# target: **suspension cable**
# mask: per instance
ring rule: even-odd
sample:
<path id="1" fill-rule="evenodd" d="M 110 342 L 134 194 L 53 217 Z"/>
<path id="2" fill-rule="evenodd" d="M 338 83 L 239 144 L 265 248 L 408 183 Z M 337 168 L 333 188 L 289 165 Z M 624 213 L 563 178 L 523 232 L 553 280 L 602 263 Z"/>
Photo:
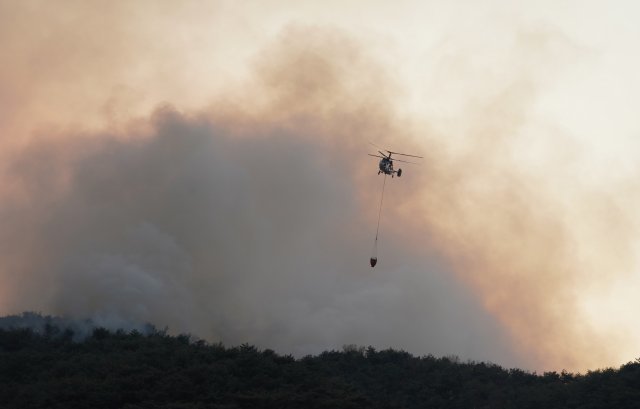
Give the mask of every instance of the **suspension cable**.
<path id="1" fill-rule="evenodd" d="M 376 235 L 375 241 L 376 240 L 377 242 L 380 223 L 382 206 L 383 202 L 384 192 L 386 181 L 386 177 L 387 175 L 385 173 L 384 177 L 380 203 L 379 208 L 379 212 L 377 224 Z"/>
<path id="2" fill-rule="evenodd" d="M 370 260 L 371 267 L 375 267 L 377 260 L 377 243 L 378 239 L 382 207 L 386 182 L 386 173 L 384 176 L 380 202 L 379 209 L 377 225 L 376 232 L 372 253 Z"/>

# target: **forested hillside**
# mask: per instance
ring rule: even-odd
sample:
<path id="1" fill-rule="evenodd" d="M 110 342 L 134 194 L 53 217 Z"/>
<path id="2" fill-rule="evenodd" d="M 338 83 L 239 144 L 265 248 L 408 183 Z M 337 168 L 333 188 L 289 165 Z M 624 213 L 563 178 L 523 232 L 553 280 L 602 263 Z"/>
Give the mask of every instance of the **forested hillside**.
<path id="1" fill-rule="evenodd" d="M 187 336 L 170 336 L 159 330 L 146 334 L 138 332 L 112 332 L 98 327 L 82 341 L 75 341 L 73 332 L 48 325 L 41 333 L 26 329 L 0 329 L 0 408 L 321 408 L 640 408 L 640 360 L 617 369 L 598 370 L 582 375 L 552 372 L 539 375 L 485 363 L 461 362 L 454 358 L 415 357 L 403 351 L 349 347 L 299 359 L 246 345 L 231 348 L 193 340 Z"/>

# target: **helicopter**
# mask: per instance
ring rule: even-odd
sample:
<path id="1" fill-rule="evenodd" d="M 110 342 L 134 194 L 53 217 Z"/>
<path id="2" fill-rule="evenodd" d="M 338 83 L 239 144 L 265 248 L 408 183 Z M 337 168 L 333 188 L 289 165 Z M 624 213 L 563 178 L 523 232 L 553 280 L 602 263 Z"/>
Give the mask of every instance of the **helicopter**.
<path id="1" fill-rule="evenodd" d="M 384 172 L 385 176 L 383 182 L 379 208 L 375 239 L 370 260 L 370 264 L 372 268 L 376 266 L 378 259 L 377 253 L 378 237 L 380 226 L 380 222 L 386 177 L 388 175 L 401 177 L 403 169 L 399 168 L 396 171 L 393 166 L 393 162 L 396 161 L 404 163 L 416 163 L 398 159 L 392 159 L 392 154 L 403 156 L 422 159 L 423 157 L 415 155 L 411 155 L 387 150 L 380 147 L 371 142 L 368 142 L 372 145 L 377 148 L 378 154 L 367 154 L 370 156 L 381 158 L 379 165 L 378 175 Z"/>
<path id="2" fill-rule="evenodd" d="M 369 156 L 377 157 L 381 158 L 379 165 L 378 175 L 382 173 L 386 175 L 391 175 L 393 179 L 394 175 L 401 177 L 403 169 L 399 168 L 395 171 L 393 165 L 394 161 L 405 163 L 417 164 L 416 163 L 398 159 L 392 159 L 392 154 L 416 158 L 424 158 L 420 156 L 406 154 L 395 152 L 380 148 L 376 144 L 370 143 L 372 145 L 382 150 L 378 150 L 379 155 L 369 154 Z M 382 151 L 383 149 L 387 154 Z"/>

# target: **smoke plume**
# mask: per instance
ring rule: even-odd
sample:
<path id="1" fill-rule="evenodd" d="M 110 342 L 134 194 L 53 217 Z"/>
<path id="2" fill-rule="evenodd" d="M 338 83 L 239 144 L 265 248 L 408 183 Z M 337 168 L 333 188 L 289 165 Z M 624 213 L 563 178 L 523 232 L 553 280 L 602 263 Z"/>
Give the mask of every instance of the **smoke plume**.
<path id="1" fill-rule="evenodd" d="M 100 10 L 72 2 L 58 10 L 38 2 L 35 7 L 0 4 L 0 46 L 12 52 L 13 64 L 0 64 L 0 159 L 0 313 L 13 314 L 32 310 L 129 328 L 144 322 L 228 344 L 247 342 L 299 355 L 352 344 L 402 348 L 418 354 L 456 354 L 462 357 L 536 369 L 575 369 L 614 364 L 629 357 L 635 334 L 626 330 L 624 319 L 605 326 L 606 312 L 625 307 L 608 301 L 607 293 L 620 294 L 622 280 L 633 277 L 637 224 L 632 213 L 638 194 L 634 171 L 613 176 L 589 167 L 589 156 L 578 137 L 539 115 L 539 100 L 569 62 L 580 61 L 585 51 L 560 32 L 551 28 L 508 31 L 489 56 L 475 51 L 478 39 L 447 37 L 430 49 L 434 56 L 421 83 L 443 109 L 424 114 L 402 102 L 408 95 L 396 69 L 380 55 L 379 46 L 334 26 L 292 24 L 260 43 L 248 61 L 221 47 L 225 24 L 207 32 L 210 20 L 246 22 L 219 3 L 162 7 L 157 3 L 115 4 Z M 388 180 L 382 217 L 378 267 L 368 267 L 383 176 L 376 176 L 376 160 L 367 156 L 370 141 L 390 149 L 425 156 L 419 165 L 403 165 L 403 178 Z M 237 39 L 243 45 L 260 37 L 254 33 Z M 220 53 L 201 51 L 211 42 Z"/>

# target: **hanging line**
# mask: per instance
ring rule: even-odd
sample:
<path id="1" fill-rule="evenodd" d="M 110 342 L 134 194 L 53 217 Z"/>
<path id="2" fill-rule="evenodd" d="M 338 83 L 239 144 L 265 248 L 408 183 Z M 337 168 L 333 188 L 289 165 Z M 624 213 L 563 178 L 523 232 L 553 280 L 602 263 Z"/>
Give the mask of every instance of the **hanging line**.
<path id="1" fill-rule="evenodd" d="M 383 180 L 383 186 L 382 190 L 380 203 L 379 208 L 378 223 L 377 221 L 376 237 L 375 239 L 377 242 L 380 223 L 382 206 L 383 202 L 384 192 L 386 181 L 386 175 L 387 177 L 386 173 Z"/>
<path id="2" fill-rule="evenodd" d="M 381 215 L 381 211 L 383 202 L 384 192 L 386 181 L 386 173 L 383 180 L 383 185 L 379 209 L 378 219 L 377 223 L 376 234 L 372 251 L 372 254 L 370 259 L 370 263 L 371 267 L 375 267 L 377 263 L 377 245 L 379 230 Z"/>

